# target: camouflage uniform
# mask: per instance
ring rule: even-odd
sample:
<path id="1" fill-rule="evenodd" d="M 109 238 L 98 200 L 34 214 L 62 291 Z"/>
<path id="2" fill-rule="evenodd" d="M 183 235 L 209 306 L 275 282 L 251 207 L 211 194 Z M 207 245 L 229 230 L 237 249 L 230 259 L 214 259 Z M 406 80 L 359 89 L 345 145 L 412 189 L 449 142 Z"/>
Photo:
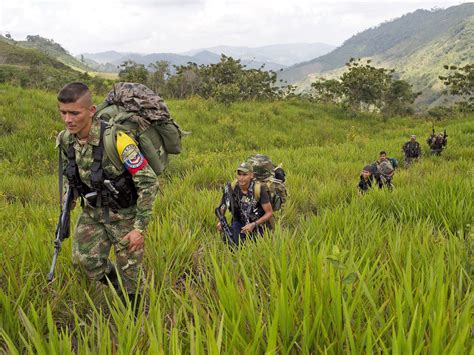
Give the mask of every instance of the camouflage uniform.
<path id="1" fill-rule="evenodd" d="M 114 246 L 118 271 L 121 277 L 125 290 L 129 293 L 135 293 L 138 280 L 142 267 L 143 249 L 132 252 L 128 252 L 128 241 L 122 240 L 128 232 L 134 229 L 144 232 L 149 221 L 158 188 L 157 178 L 150 166 L 144 164 L 144 167 L 133 175 L 133 182 L 137 190 L 138 198 L 136 205 L 119 209 L 115 212 L 109 210 L 109 223 L 107 223 L 104 208 L 94 208 L 85 203 L 81 214 L 76 224 L 73 246 L 73 263 L 82 269 L 90 279 L 100 280 L 115 267 L 108 259 L 111 246 Z M 94 146 L 98 146 L 100 138 L 100 123 L 94 118 L 87 142 L 82 146 L 74 135 L 70 135 L 62 139 L 64 130 L 58 137 L 58 144 L 62 146 L 64 166 L 68 163 L 64 153 L 70 143 L 74 145 L 76 162 L 82 182 L 90 187 L 91 167 L 93 160 L 92 151 Z M 113 178 L 119 176 L 123 171 L 118 170 L 109 159 L 104 152 L 102 166 L 106 175 Z"/>
<path id="2" fill-rule="evenodd" d="M 412 160 L 417 159 L 421 154 L 421 147 L 419 143 L 419 142 L 410 140 L 403 145 L 402 150 L 404 154 L 404 160 L 406 165 L 407 165 L 411 164 Z"/>
<path id="3" fill-rule="evenodd" d="M 437 135 L 433 134 L 429 137 L 428 136 L 427 142 L 430 147 L 430 153 L 433 155 L 441 155 L 441 153 L 443 149 L 446 145 L 447 143 L 447 139 L 446 135 L 442 135 L 441 133 Z"/>

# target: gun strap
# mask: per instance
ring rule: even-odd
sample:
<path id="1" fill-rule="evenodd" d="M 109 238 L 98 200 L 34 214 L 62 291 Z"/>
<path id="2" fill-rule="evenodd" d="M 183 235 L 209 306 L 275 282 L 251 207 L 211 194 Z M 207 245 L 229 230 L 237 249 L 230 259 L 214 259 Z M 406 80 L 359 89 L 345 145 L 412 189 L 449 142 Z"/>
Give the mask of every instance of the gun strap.
<path id="1" fill-rule="evenodd" d="M 60 146 L 58 146 L 58 181 L 59 199 L 60 209 L 62 209 L 63 188 L 63 165 L 62 154 Z"/>

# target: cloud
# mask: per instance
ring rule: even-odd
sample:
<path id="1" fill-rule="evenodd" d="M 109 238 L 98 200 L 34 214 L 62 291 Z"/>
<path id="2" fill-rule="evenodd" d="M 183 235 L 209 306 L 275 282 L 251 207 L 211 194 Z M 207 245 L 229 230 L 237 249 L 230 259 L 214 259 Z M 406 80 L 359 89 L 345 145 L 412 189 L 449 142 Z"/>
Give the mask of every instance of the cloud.
<path id="1" fill-rule="evenodd" d="M 175 52 L 218 45 L 258 46 L 278 43 L 301 42 L 321 42 L 339 44 L 356 33 L 419 8 L 446 7 L 461 3 L 457 1 L 430 1 L 426 0 L 410 1 L 330 1 L 299 0 L 295 2 L 284 0 L 106 0 L 23 0 L 5 1 L 1 4 L 0 19 L 0 31 L 9 31 L 14 38 L 23 38 L 30 34 L 36 34 L 53 39 L 73 53 L 113 50 L 148 53 L 155 52 Z"/>

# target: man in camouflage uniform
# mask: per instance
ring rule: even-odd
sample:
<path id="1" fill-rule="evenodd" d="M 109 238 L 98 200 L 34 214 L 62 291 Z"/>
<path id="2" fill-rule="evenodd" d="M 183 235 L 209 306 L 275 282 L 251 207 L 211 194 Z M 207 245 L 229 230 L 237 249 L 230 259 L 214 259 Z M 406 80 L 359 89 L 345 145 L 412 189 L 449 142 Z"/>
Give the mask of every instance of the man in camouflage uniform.
<path id="1" fill-rule="evenodd" d="M 443 133 L 435 134 L 433 128 L 433 133 L 428 137 L 427 142 L 430 147 L 430 151 L 432 155 L 435 155 L 440 156 L 442 151 L 446 145 L 447 143 L 447 138 L 446 131 Z"/>
<path id="2" fill-rule="evenodd" d="M 394 189 L 393 188 L 392 180 L 395 172 L 395 167 L 394 165 L 395 159 L 388 157 L 386 151 L 381 151 L 379 154 L 379 160 L 378 160 L 372 164 L 372 169 L 379 188 L 381 189 L 385 186 L 390 190 Z"/>
<path id="3" fill-rule="evenodd" d="M 420 143 L 416 141 L 416 137 L 415 135 L 411 135 L 410 140 L 403 145 L 402 150 L 402 151 L 404 155 L 404 161 L 406 166 L 409 166 L 412 162 L 414 160 L 421 156 L 421 148 Z"/>
<path id="4" fill-rule="evenodd" d="M 119 291 L 117 271 L 120 276 L 125 290 L 130 300 L 139 302 L 143 255 L 145 234 L 158 188 L 157 177 L 136 145 L 131 143 L 120 157 L 124 165 L 123 170 L 118 170 L 106 155 L 104 150 L 97 156 L 99 150 L 103 143 L 103 135 L 107 125 L 93 118 L 97 108 L 93 105 L 91 92 L 85 84 L 76 82 L 65 85 L 58 94 L 59 110 L 66 127 L 58 136 L 57 143 L 62 151 L 64 170 L 69 186 L 73 188 L 75 198 L 80 197 L 83 208 L 76 225 L 73 243 L 73 263 L 81 269 L 89 279 L 97 280 L 106 283 L 110 281 Z M 113 245 L 116 257 L 116 266 L 107 258 Z"/>

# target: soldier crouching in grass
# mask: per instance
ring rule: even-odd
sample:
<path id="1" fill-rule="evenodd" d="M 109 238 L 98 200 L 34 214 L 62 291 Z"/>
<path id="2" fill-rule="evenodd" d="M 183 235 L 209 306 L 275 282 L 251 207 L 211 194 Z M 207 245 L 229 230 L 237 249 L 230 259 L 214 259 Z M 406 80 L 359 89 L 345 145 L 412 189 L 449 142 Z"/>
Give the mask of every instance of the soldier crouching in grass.
<path id="1" fill-rule="evenodd" d="M 157 177 L 145 158 L 132 138 L 125 135 L 119 135 L 124 139 L 129 139 L 123 151 L 118 152 L 123 165 L 122 169 L 118 170 L 107 156 L 104 147 L 104 133 L 108 128 L 108 124 L 93 118 L 97 108 L 93 105 L 91 92 L 84 83 L 74 82 L 63 87 L 58 95 L 59 112 L 67 128 L 58 135 L 57 143 L 61 150 L 64 168 L 62 172 L 69 186 L 74 192 L 74 197 L 81 199 L 82 211 L 76 225 L 73 243 L 73 261 L 85 274 L 90 279 L 107 284 L 109 280 L 116 288 L 123 301 L 128 297 L 138 308 L 143 278 L 142 263 L 146 230 L 158 188 Z M 109 252 L 113 245 L 116 257 L 116 266 L 109 259 Z M 118 277 L 122 280 L 123 287 L 127 295 L 122 293 L 119 286 Z"/>
<path id="2" fill-rule="evenodd" d="M 232 223 L 231 228 L 229 228 L 226 242 L 232 246 L 238 245 L 249 238 L 253 239 L 257 236 L 263 234 L 265 228 L 270 228 L 269 223 L 273 215 L 273 211 L 268 192 L 264 185 L 254 179 L 253 168 L 251 164 L 247 162 L 242 162 L 237 169 L 237 179 L 232 184 L 228 183 L 226 191 L 219 206 L 223 215 L 228 207 L 232 214 Z M 218 231 L 223 231 L 223 226 L 220 221 L 217 226 Z"/>
<path id="3" fill-rule="evenodd" d="M 358 191 L 361 195 L 365 193 L 371 188 L 374 181 L 373 172 L 373 167 L 369 165 L 368 165 L 363 168 L 363 169 L 360 175 L 360 178 L 358 186 Z"/>

